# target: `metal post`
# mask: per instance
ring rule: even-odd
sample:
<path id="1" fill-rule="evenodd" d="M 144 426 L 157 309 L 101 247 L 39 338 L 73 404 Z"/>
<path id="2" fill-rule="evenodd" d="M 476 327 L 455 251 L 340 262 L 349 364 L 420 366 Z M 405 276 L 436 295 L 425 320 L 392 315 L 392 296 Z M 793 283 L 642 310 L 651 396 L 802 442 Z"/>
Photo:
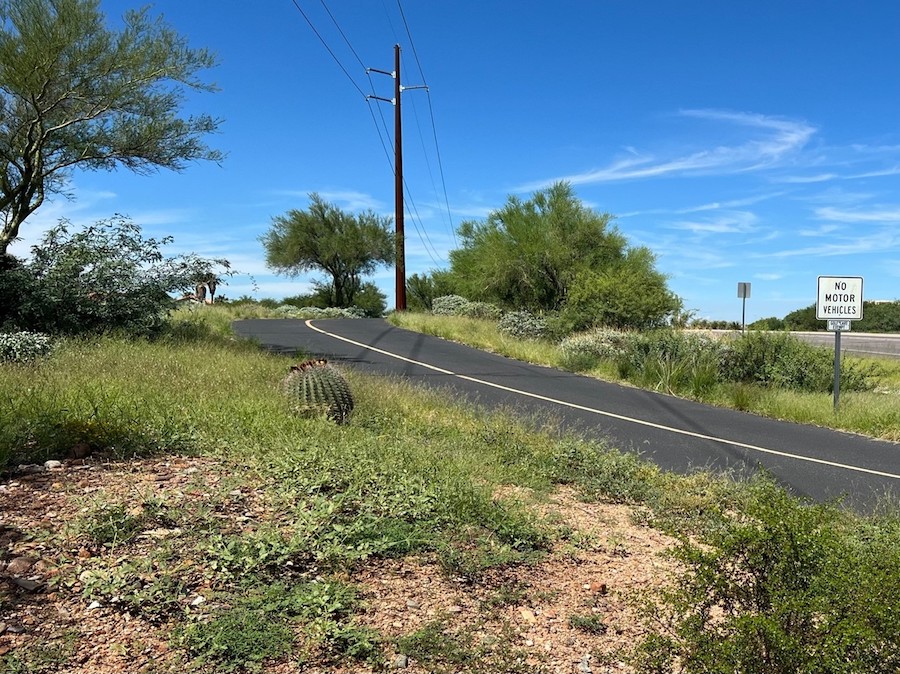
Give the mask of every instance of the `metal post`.
<path id="1" fill-rule="evenodd" d="M 836 329 L 835 336 L 834 379 L 833 389 L 834 399 L 834 410 L 836 411 L 839 405 L 840 383 L 841 342 L 841 331 Z"/>
<path id="2" fill-rule="evenodd" d="M 746 297 L 744 297 L 742 301 L 742 336 L 745 332 L 746 318 Z"/>

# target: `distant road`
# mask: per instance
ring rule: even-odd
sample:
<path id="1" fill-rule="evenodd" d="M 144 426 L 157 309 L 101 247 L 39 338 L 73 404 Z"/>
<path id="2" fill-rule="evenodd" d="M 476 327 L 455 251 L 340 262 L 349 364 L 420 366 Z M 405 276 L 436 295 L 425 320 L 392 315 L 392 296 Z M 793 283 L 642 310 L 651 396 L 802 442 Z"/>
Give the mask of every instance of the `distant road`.
<path id="1" fill-rule="evenodd" d="M 324 357 L 369 373 L 396 376 L 429 386 L 445 388 L 485 408 L 514 410 L 528 420 L 551 414 L 563 426 L 590 437 L 608 440 L 613 447 L 637 452 L 666 469 L 684 473 L 704 467 L 747 473 L 763 468 L 796 493 L 821 501 L 846 495 L 855 508 L 868 511 L 885 494 L 900 495 L 900 445 L 818 427 L 774 420 L 521 362 L 434 337 L 397 328 L 380 319 L 336 320 L 257 319 L 234 322 L 235 331 L 242 336 L 255 339 L 274 352 Z"/>
<path id="2" fill-rule="evenodd" d="M 843 332 L 841 336 L 841 348 L 842 352 L 883 357 L 900 358 L 900 334 L 856 333 L 852 331 Z M 833 347 L 835 342 L 834 332 L 791 332 L 802 340 L 813 344 Z"/>
<path id="3" fill-rule="evenodd" d="M 843 332 L 841 338 L 841 347 L 842 353 L 847 353 L 892 358 L 900 358 L 900 334 L 894 333 L 884 334 L 852 332 L 852 330 Z M 821 346 L 833 347 L 835 342 L 834 332 L 810 332 L 792 331 L 791 334 L 806 342 Z M 732 330 L 710 330 L 709 332 L 721 334 L 737 334 Z"/>

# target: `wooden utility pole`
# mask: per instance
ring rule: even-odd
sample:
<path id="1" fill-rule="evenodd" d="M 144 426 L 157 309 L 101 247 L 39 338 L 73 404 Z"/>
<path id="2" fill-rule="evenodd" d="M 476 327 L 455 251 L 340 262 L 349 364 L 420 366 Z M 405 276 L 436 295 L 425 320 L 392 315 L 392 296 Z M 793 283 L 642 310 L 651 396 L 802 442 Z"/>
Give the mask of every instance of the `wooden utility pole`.
<path id="1" fill-rule="evenodd" d="M 426 86 L 403 87 L 401 83 L 400 70 L 400 56 L 401 48 L 399 44 L 394 44 L 395 62 L 393 73 L 367 67 L 367 72 L 373 72 L 388 75 L 394 78 L 394 99 L 388 99 L 372 95 L 367 96 L 367 99 L 374 99 L 392 103 L 395 109 L 395 243 L 396 247 L 395 278 L 395 309 L 400 312 L 407 309 L 406 288 L 404 212 L 403 176 L 402 161 L 402 130 L 401 95 L 404 90 L 415 89 L 426 89 Z"/>
<path id="2" fill-rule="evenodd" d="M 405 250 L 404 211 L 402 158 L 402 133 L 401 94 L 402 90 L 400 74 L 400 45 L 395 43 L 395 181 L 395 234 L 396 252 L 395 295 L 396 299 L 395 308 L 398 312 L 407 310 L 406 291 Z"/>

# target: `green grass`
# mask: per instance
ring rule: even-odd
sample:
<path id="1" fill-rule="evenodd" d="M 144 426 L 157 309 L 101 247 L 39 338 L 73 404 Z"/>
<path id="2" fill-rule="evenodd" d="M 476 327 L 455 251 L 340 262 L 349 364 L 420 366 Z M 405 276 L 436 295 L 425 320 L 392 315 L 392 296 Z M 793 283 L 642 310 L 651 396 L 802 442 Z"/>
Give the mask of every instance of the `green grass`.
<path id="1" fill-rule="evenodd" d="M 684 389 L 674 389 L 668 384 L 673 373 L 664 369 L 633 381 L 625 378 L 615 363 L 609 361 L 591 362 L 583 373 L 607 380 L 639 385 L 669 393 L 674 393 L 712 404 L 742 410 L 769 417 L 860 433 L 885 440 L 900 441 L 900 360 L 862 358 L 846 354 L 842 360 L 865 367 L 876 366 L 879 372 L 875 390 L 870 392 L 842 392 L 839 408 L 835 411 L 831 394 L 817 394 L 744 384 L 689 381 Z M 405 312 L 392 314 L 389 320 L 397 326 L 464 343 L 496 353 L 528 362 L 555 367 L 575 369 L 551 341 L 521 341 L 499 334 L 493 321 Z"/>
<path id="2" fill-rule="evenodd" d="M 40 541 L 46 547 L 58 546 L 64 557 L 85 545 L 95 551 L 89 559 L 68 561 L 77 580 L 60 578 L 54 590 L 80 592 L 82 597 L 174 629 L 171 644 L 203 671 L 254 671 L 269 661 L 382 665 L 386 640 L 356 620 L 365 607 L 348 579 L 371 560 L 414 554 L 452 577 L 483 584 L 496 569 L 539 561 L 553 545 L 570 534 L 532 507 L 560 485 L 572 485 L 584 499 L 631 503 L 642 521 L 690 539 L 722 546 L 720 533 L 755 515 L 752 506 L 766 490 L 703 473 L 682 477 L 666 473 L 633 455 L 560 432 L 552 418 L 521 420 L 511 413 L 490 414 L 403 381 L 348 373 L 357 404 L 348 425 L 293 416 L 278 387 L 291 361 L 232 338 L 224 328 L 227 310 L 190 312 L 168 337 L 155 342 L 112 338 L 62 343 L 52 356 L 31 366 L 0 365 L 0 460 L 3 466 L 61 457 L 77 443 L 87 443 L 100 459 L 190 453 L 214 458 L 222 479 L 208 480 L 202 472 L 182 488 L 149 496 L 137 490 L 127 502 L 100 491 L 86 498 L 79 518 Z M 535 671 L 502 637 L 487 645 L 465 628 L 451 628 L 439 620 L 393 643 L 432 671 Z M 835 535 L 848 536 L 838 549 L 853 550 L 860 562 L 855 578 L 873 588 L 879 572 L 887 579 L 900 576 L 900 562 L 879 552 L 900 546 L 900 529 L 894 520 L 840 515 Z M 237 519 L 234 500 L 244 493 L 257 500 L 260 517 Z M 882 605 L 885 627 L 896 610 L 896 594 L 884 593 Z M 603 628 L 587 614 L 572 625 L 589 633 Z M 515 601 L 516 589 L 500 588 L 495 602 Z M 7 657 L 0 664 L 26 671 L 30 664 Z M 187 605 L 199 592 L 208 600 L 194 611 Z M 500 493 L 529 493 L 529 499 L 496 496 Z M 65 660 L 69 649 L 53 656 Z"/>

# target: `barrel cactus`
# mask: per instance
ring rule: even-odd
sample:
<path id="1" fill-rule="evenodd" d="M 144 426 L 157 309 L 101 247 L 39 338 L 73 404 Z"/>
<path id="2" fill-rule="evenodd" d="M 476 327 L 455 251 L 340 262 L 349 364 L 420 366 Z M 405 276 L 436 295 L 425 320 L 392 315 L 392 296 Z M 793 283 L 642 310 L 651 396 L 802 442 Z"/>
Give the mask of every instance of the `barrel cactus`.
<path id="1" fill-rule="evenodd" d="M 291 370 L 282 383 L 282 388 L 290 403 L 292 409 L 295 413 L 307 416 L 325 414 L 331 419 L 341 424 L 348 420 L 354 406 L 354 402 L 348 382 L 342 374 L 324 359 L 306 361 L 297 365 L 291 366 Z"/>

